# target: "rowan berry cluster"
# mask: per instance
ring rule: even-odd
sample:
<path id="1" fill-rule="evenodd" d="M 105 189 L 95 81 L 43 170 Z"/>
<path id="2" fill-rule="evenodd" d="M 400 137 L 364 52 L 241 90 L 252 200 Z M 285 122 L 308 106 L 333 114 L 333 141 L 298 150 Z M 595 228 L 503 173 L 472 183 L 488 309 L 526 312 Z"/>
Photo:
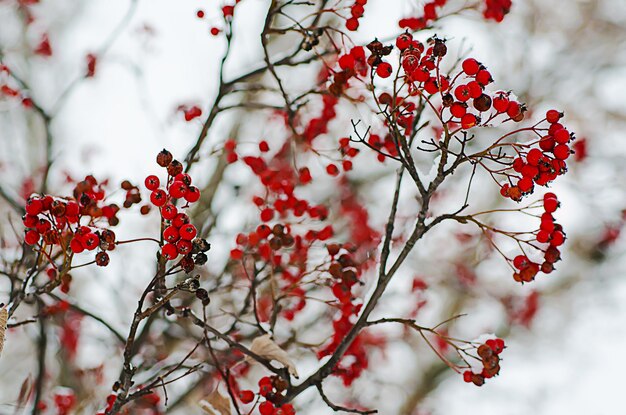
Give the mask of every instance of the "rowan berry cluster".
<path id="1" fill-rule="evenodd" d="M 362 283 L 359 279 L 365 265 L 356 261 L 354 254 L 356 247 L 349 244 L 343 245 L 333 243 L 326 246 L 331 259 L 327 272 L 332 278 L 331 287 L 333 295 L 338 302 L 337 306 L 339 313 L 333 322 L 333 333 L 329 343 L 317 352 L 318 358 L 330 355 L 334 352 L 353 325 L 351 319 L 359 314 L 363 304 L 356 302 L 356 296 L 351 292 L 354 286 Z M 346 386 L 350 385 L 368 366 L 368 343 L 372 340 L 367 333 L 362 333 L 350 346 L 344 355 L 350 358 L 341 361 L 333 371 L 333 375 L 341 377 Z"/>
<path id="2" fill-rule="evenodd" d="M 293 405 L 289 403 L 281 404 L 289 385 L 287 381 L 278 376 L 265 376 L 260 379 L 258 383 L 259 389 L 258 396 L 266 399 L 258 405 L 258 413 L 261 415 L 296 415 Z M 237 394 L 242 403 L 247 404 L 253 401 L 255 396 L 254 392 L 250 390 L 242 390 Z"/>
<path id="3" fill-rule="evenodd" d="M 337 62 L 341 71 L 337 71 L 333 72 L 333 77 L 332 81 L 328 87 L 328 91 L 334 96 L 339 96 L 343 94 L 344 90 L 350 86 L 349 81 L 353 78 L 360 76 L 362 77 L 368 74 L 368 67 L 364 48 L 361 46 L 354 46 L 349 52 L 344 54 L 339 57 Z"/>
<path id="4" fill-rule="evenodd" d="M 519 255 L 513 259 L 513 265 L 518 271 L 514 273 L 514 279 L 519 282 L 531 282 L 540 271 L 546 274 L 551 273 L 554 269 L 554 264 L 560 260 L 560 252 L 558 248 L 565 242 L 566 236 L 561 225 L 555 222 L 552 213 L 556 211 L 559 206 L 558 199 L 554 193 L 545 193 L 543 201 L 544 212 L 541 217 L 540 229 L 536 233 L 536 241 L 543 244 L 547 244 L 547 247 L 542 251 L 544 255 L 544 262 L 540 264 L 532 262 L 526 255 Z"/>
<path id="5" fill-rule="evenodd" d="M 518 202 L 525 195 L 533 192 L 534 185 L 545 186 L 552 181 L 567 171 L 567 166 L 565 161 L 570 155 L 572 151 L 569 144 L 575 137 L 559 121 L 563 114 L 555 110 L 548 110 L 545 119 L 550 125 L 546 134 L 536 143 L 540 148 L 532 148 L 527 151 L 520 150 L 512 165 L 514 171 L 519 173 L 522 177 L 509 177 L 510 184 L 506 182 L 501 188 L 501 194 Z M 539 134 L 538 128 L 535 133 Z"/>
<path id="6" fill-rule="evenodd" d="M 359 26 L 359 21 L 358 19 L 362 17 L 364 13 L 364 7 L 367 3 L 367 0 L 355 0 L 354 4 L 350 7 L 350 11 L 351 17 L 347 19 L 345 24 L 346 28 L 350 31 L 356 31 Z"/>
<path id="7" fill-rule="evenodd" d="M 438 19 L 439 8 L 444 7 L 448 0 L 432 0 L 425 3 L 423 7 L 423 15 L 420 17 L 416 17 L 404 18 L 399 21 L 400 28 L 405 28 L 413 31 L 417 31 L 425 28 L 434 21 Z"/>
<path id="8" fill-rule="evenodd" d="M 144 183 L 147 189 L 152 191 L 150 198 L 151 203 L 160 209 L 162 224 L 162 241 L 161 256 L 167 260 L 176 260 L 181 254 L 183 257 L 180 262 L 181 267 L 187 272 L 191 272 L 196 265 L 203 265 L 207 260 L 206 252 L 210 246 L 205 240 L 197 237 L 197 228 L 190 223 L 189 215 L 179 211 L 176 202 L 183 199 L 186 203 L 181 209 L 186 208 L 200 199 L 200 191 L 197 187 L 193 186 L 191 177 L 183 171 L 183 166 L 179 161 L 175 160 L 170 152 L 164 149 L 157 156 L 157 164 L 166 169 L 168 175 L 163 189 L 160 180 L 157 175 L 151 175 L 146 178 Z"/>
<path id="9" fill-rule="evenodd" d="M 500 370 L 500 353 L 504 350 L 505 346 L 503 339 L 495 338 L 497 339 L 490 339 L 476 349 L 479 358 L 483 366 L 481 373 L 475 373 L 471 370 L 468 370 L 463 373 L 463 380 L 468 383 L 473 383 L 477 386 L 482 386 L 486 379 L 492 378 L 498 374 Z"/>
<path id="10" fill-rule="evenodd" d="M 87 176 L 84 180 L 76 184 L 72 198 L 57 198 L 50 195 L 36 196 L 31 196 L 28 200 L 25 207 L 26 214 L 22 219 L 25 229 L 24 240 L 26 244 L 38 247 L 39 251 L 51 257 L 51 252 L 54 247 L 59 247 L 64 252 L 71 254 L 79 254 L 85 251 L 93 251 L 97 249 L 96 264 L 100 266 L 106 266 L 110 260 L 107 251 L 115 249 L 115 233 L 103 226 L 116 226 L 119 221 L 116 215 L 119 210 L 118 205 L 105 203 L 105 192 L 103 184 L 99 184 L 93 176 Z"/>
<path id="11" fill-rule="evenodd" d="M 508 14 L 512 6 L 512 0 L 485 0 L 485 4 L 486 8 L 483 12 L 483 16 L 487 19 L 493 20 L 497 22 L 501 22 L 504 18 L 506 14 Z"/>

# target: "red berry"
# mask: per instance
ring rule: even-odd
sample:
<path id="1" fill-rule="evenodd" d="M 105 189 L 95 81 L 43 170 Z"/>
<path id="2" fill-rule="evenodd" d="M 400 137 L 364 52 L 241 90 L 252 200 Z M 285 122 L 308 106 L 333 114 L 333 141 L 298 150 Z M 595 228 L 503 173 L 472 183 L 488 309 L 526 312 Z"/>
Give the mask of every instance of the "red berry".
<path id="1" fill-rule="evenodd" d="M 476 83 L 477 82 L 484 86 L 489 84 L 489 83 L 493 82 L 493 80 L 490 73 L 486 70 L 480 70 L 476 75 L 475 80 L 476 78 Z"/>
<path id="2" fill-rule="evenodd" d="M 339 170 L 336 165 L 332 164 L 329 164 L 326 168 L 327 174 L 329 174 L 331 176 L 336 176 L 339 174 Z"/>
<path id="3" fill-rule="evenodd" d="M 177 248 L 174 244 L 168 243 L 162 247 L 161 254 L 164 257 L 168 260 L 172 260 L 176 258 L 178 256 L 178 252 Z"/>
<path id="4" fill-rule="evenodd" d="M 471 76 L 477 74 L 480 69 L 480 65 L 479 62 L 472 58 L 467 58 L 462 64 L 462 66 L 464 73 Z"/>
<path id="5" fill-rule="evenodd" d="M 179 213 L 172 221 L 172 225 L 178 228 L 179 228 L 188 223 L 189 223 L 189 218 L 186 214 L 182 213 Z"/>
<path id="6" fill-rule="evenodd" d="M 550 245 L 557 247 L 563 244 L 565 240 L 565 235 L 563 232 L 559 231 L 554 231 L 551 236 L 550 243 Z"/>
<path id="7" fill-rule="evenodd" d="M 24 240 L 26 244 L 30 245 L 34 245 L 38 243 L 40 238 L 40 234 L 35 230 L 30 230 L 26 232 Z"/>
<path id="8" fill-rule="evenodd" d="M 551 213 L 555 212 L 559 206 L 559 203 L 556 197 L 547 197 L 549 198 L 544 197 L 543 203 L 544 209 L 546 212 Z"/>
<path id="9" fill-rule="evenodd" d="M 231 259 L 236 260 L 241 260 L 243 257 L 243 251 L 239 249 L 233 249 L 230 251 L 230 255 Z"/>
<path id="10" fill-rule="evenodd" d="M 239 397 L 242 403 L 247 404 L 251 402 L 254 398 L 254 393 L 250 390 L 243 390 L 239 392 Z"/>
<path id="11" fill-rule="evenodd" d="M 273 415 L 274 411 L 274 406 L 271 402 L 267 401 L 265 401 L 259 405 L 259 413 L 262 415 Z"/>
<path id="12" fill-rule="evenodd" d="M 167 201 L 167 195 L 163 189 L 157 189 L 152 192 L 150 198 L 151 202 L 156 206 L 160 207 L 164 205 Z"/>
<path id="13" fill-rule="evenodd" d="M 404 33 L 397 37 L 396 41 L 396 45 L 398 49 L 403 50 L 409 48 L 412 42 L 412 35 L 409 33 Z"/>
<path id="14" fill-rule="evenodd" d="M 461 119 L 461 127 L 464 129 L 469 129 L 475 126 L 478 122 L 478 120 L 476 116 L 472 114 L 465 114 Z"/>
<path id="15" fill-rule="evenodd" d="M 546 117 L 547 121 L 552 124 L 558 122 L 559 120 L 562 116 L 562 114 L 556 110 L 549 110 L 548 112 L 547 110 Z"/>
<path id="16" fill-rule="evenodd" d="M 259 150 L 262 152 L 267 152 L 270 150 L 269 145 L 266 140 L 262 140 L 259 144 Z"/>
<path id="17" fill-rule="evenodd" d="M 472 382 L 472 380 L 473 372 L 468 370 L 463 373 L 463 378 L 466 383 L 468 383 Z"/>
<path id="18" fill-rule="evenodd" d="M 174 226 L 173 225 L 168 227 L 164 230 L 163 235 L 164 240 L 170 243 L 172 243 L 176 242 L 179 238 L 180 237 L 178 229 Z"/>
<path id="19" fill-rule="evenodd" d="M 378 66 L 376 70 L 376 74 L 380 77 L 382 78 L 386 78 L 390 76 L 392 74 L 393 70 L 392 66 L 388 63 L 387 62 L 383 62 L 378 65 Z"/>
<path id="20" fill-rule="evenodd" d="M 184 182 L 176 180 L 170 186 L 168 190 L 171 197 L 178 199 L 183 197 L 186 194 L 187 190 L 187 186 Z"/>
<path id="21" fill-rule="evenodd" d="M 514 101 L 510 101 L 508 105 L 506 112 L 509 117 L 514 118 L 518 116 L 521 112 L 521 108 L 520 104 Z"/>
<path id="22" fill-rule="evenodd" d="M 555 131 L 553 135 L 556 142 L 560 144 L 565 144 L 569 142 L 570 140 L 570 135 L 568 131 L 564 128 Z"/>
<path id="23" fill-rule="evenodd" d="M 164 219 L 169 220 L 173 219 L 178 213 L 177 207 L 169 202 L 161 208 L 161 215 Z"/>
<path id="24" fill-rule="evenodd" d="M 90 251 L 94 249 L 98 246 L 100 241 L 98 236 L 94 233 L 91 233 L 91 232 L 84 236 L 83 241 L 83 245 L 86 249 Z"/>
<path id="25" fill-rule="evenodd" d="M 195 226 L 191 224 L 186 224 L 179 228 L 179 234 L 181 238 L 189 241 L 193 239 L 197 234 L 197 230 Z"/>
<path id="26" fill-rule="evenodd" d="M 84 247 L 83 245 L 77 237 L 75 237 L 71 240 L 70 244 L 70 248 L 72 251 L 73 252 L 77 254 L 82 252 L 84 251 Z"/>
<path id="27" fill-rule="evenodd" d="M 273 219 L 274 215 L 274 210 L 270 208 L 266 208 L 262 210 L 260 214 L 260 217 L 263 222 L 268 222 Z"/>
<path id="28" fill-rule="evenodd" d="M 543 156 L 543 154 L 541 150 L 534 148 L 536 149 L 531 149 L 528 153 L 526 157 L 527 162 L 531 165 L 536 167 Z"/>
<path id="29" fill-rule="evenodd" d="M 160 183 L 160 181 L 158 177 L 154 175 L 151 175 L 145 178 L 145 187 L 149 190 L 155 190 L 159 187 Z"/>
<path id="30" fill-rule="evenodd" d="M 358 29 L 359 25 L 358 19 L 357 19 L 353 17 L 349 19 L 347 19 L 346 24 L 346 28 L 351 31 L 355 31 Z"/>
<path id="31" fill-rule="evenodd" d="M 188 240 L 180 239 L 176 244 L 176 248 L 178 253 L 182 255 L 186 255 L 191 252 L 192 248 L 192 243 Z"/>
<path id="32" fill-rule="evenodd" d="M 530 263 L 529 259 L 524 255 L 519 255 L 514 258 L 513 263 L 514 267 L 520 270 L 521 270 L 527 267 Z"/>
<path id="33" fill-rule="evenodd" d="M 564 160 L 568 158 L 570 154 L 570 148 L 566 145 L 564 144 L 560 144 L 554 147 L 553 153 L 555 157 L 556 158 L 560 160 Z"/>
<path id="34" fill-rule="evenodd" d="M 550 234 L 549 232 L 544 230 L 541 230 L 537 233 L 536 240 L 541 243 L 546 243 L 548 242 L 550 238 Z"/>
<path id="35" fill-rule="evenodd" d="M 498 95 L 500 96 L 496 96 L 493 100 L 493 105 L 494 109 L 499 113 L 502 113 L 507 112 L 509 103 L 509 98 L 504 95 Z"/>
<path id="36" fill-rule="evenodd" d="M 189 186 L 186 193 L 184 195 L 185 200 L 190 203 L 194 203 L 198 201 L 201 195 L 200 191 L 197 187 L 193 186 Z"/>
<path id="37" fill-rule="evenodd" d="M 462 117 L 466 114 L 467 110 L 466 111 L 467 106 L 466 104 L 459 102 L 454 102 L 450 107 L 450 111 L 453 117 L 460 118 Z"/>
<path id="38" fill-rule="evenodd" d="M 41 200 L 32 198 L 27 201 L 25 208 L 26 212 L 30 215 L 37 215 L 42 212 L 43 206 L 43 204 Z"/>
<path id="39" fill-rule="evenodd" d="M 457 100 L 463 102 L 468 101 L 470 98 L 470 91 L 468 86 L 466 85 L 459 85 L 459 86 L 455 88 L 454 94 Z"/>

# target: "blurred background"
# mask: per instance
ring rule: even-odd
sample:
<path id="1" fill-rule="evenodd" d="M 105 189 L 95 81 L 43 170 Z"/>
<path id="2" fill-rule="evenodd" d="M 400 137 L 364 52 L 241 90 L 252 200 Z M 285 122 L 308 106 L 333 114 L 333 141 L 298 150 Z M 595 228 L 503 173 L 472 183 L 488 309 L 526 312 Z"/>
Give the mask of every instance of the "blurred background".
<path id="1" fill-rule="evenodd" d="M 409 338 L 397 328 L 388 332 L 392 339 L 384 350 L 373 352 L 367 372 L 349 388 L 330 380 L 326 391 L 334 400 L 378 408 L 382 414 L 571 414 L 611 414 L 621 411 L 623 376 L 626 365 L 620 354 L 626 349 L 626 264 L 622 228 L 626 206 L 626 2 L 615 0 L 516 0 L 503 23 L 486 22 L 479 13 L 470 11 L 441 20 L 434 29 L 417 35 L 422 41 L 434 32 L 446 39 L 452 51 L 476 57 L 488 67 L 500 89 L 510 89 L 538 115 L 553 107 L 564 110 L 568 126 L 578 134 L 576 152 L 568 173 L 553 188 L 563 205 L 556 215 L 569 235 L 557 271 L 523 287 L 513 282 L 504 264 L 480 255 L 480 246 L 449 242 L 451 233 L 460 242 L 463 230 L 445 228 L 420 244 L 380 308 L 409 310 L 422 299 L 428 301 L 419 317 L 436 324 L 452 311 L 469 315 L 450 330 L 471 339 L 483 333 L 496 333 L 507 341 L 500 375 L 480 388 L 467 384 L 437 358 L 417 335 Z M 53 117 L 48 120 L 5 93 L 0 95 L 0 186 L 7 197 L 0 200 L 0 231 L 4 266 L 19 255 L 16 234 L 20 234 L 20 220 L 8 200 L 24 204 L 24 198 L 41 186 L 47 159 L 53 162 L 46 182 L 49 193 L 67 194 L 71 188 L 66 178 L 82 179 L 87 173 L 114 184 L 126 179 L 138 184 L 155 171 L 154 156 L 165 147 L 182 160 L 195 142 L 218 86 L 220 61 L 225 51 L 224 36 L 211 36 L 210 29 L 221 24 L 221 4 L 207 0 L 23 1 L 0 0 L 0 61 L 16 73 L 35 103 Z M 57 320 L 49 327 L 45 400 L 81 383 L 92 393 L 75 413 L 95 413 L 119 371 L 119 348 L 97 323 L 84 319 L 77 323 Z M 137 296 L 151 277 L 154 250 L 129 246 L 116 250 L 110 268 L 75 272 L 71 296 L 83 306 L 106 316 L 121 333 L 126 333 Z M 231 165 L 212 203 L 211 252 L 207 275 L 214 275 L 223 268 L 237 232 L 252 220 L 245 206 L 252 192 L 248 170 Z M 27 325 L 9 331 L 0 363 L 0 413 L 30 413 L 29 403 L 17 403 L 24 380 L 37 378 L 37 325 Z M 284 134 L 263 115 L 226 112 L 217 119 L 191 175 L 206 187 L 220 166 L 219 155 L 224 141 L 237 133 L 243 146 Z M 268 1 L 244 0 L 237 7 L 232 48 L 223 76 L 230 80 L 264 62 L 259 40 Z M 357 45 L 400 34 L 396 21 L 420 9 L 418 0 L 369 0 L 359 30 L 351 37 Z M 361 191 L 374 229 L 384 223 L 385 202 L 377 200 L 378 191 L 388 185 L 393 169 L 373 168 L 382 177 L 375 180 L 355 168 L 354 181 L 370 183 L 370 191 Z M 121 217 L 120 240 L 158 232 L 158 216 L 131 211 Z M 208 389 L 199 388 L 180 400 L 185 388 L 173 386 L 170 401 L 178 404 L 167 413 L 202 413 L 196 403 Z M 345 102 L 345 121 L 331 124 L 328 141 L 351 133 L 350 117 L 370 123 L 372 115 Z M 480 207 L 501 207 L 496 188 L 486 179 L 473 195 L 473 202 Z M 332 412 L 311 390 L 295 402 L 301 414 L 328 414 Z M 431 288 L 426 294 L 407 297 L 413 277 L 421 277 Z M 187 122 L 181 109 L 198 105 L 204 115 Z M 300 365 L 306 374 L 316 365 L 315 357 L 304 353 Z M 70 364 L 61 350 L 70 341 L 79 343 Z M 98 57 L 93 76 L 85 77 L 89 53 Z M 277 56 L 292 46 L 288 40 L 273 45 Z M 332 199 L 334 187 L 329 181 L 319 194 Z M 0 279 L 0 302 L 8 293 L 8 284 Z M 464 7 L 465 1 L 449 0 L 450 11 Z M 80 337 L 72 340 L 72 324 L 81 324 Z M 295 76 L 287 83 L 296 90 L 303 87 Z M 479 279 L 477 286 L 459 283 L 463 278 Z M 2 73 L 0 85 L 16 81 Z M 33 310 L 23 309 L 18 317 L 27 318 Z M 311 108 L 319 113 L 320 103 L 311 102 Z"/>

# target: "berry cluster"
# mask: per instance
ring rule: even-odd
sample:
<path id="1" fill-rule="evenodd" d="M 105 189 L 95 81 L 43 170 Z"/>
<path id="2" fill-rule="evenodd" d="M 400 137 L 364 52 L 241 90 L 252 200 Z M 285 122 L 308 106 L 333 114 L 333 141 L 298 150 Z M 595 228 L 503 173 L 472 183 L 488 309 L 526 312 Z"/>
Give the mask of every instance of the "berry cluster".
<path id="1" fill-rule="evenodd" d="M 519 255 L 513 259 L 513 265 L 519 271 L 514 273 L 514 279 L 519 282 L 529 282 L 533 280 L 539 271 L 549 275 L 554 269 L 554 264 L 560 260 L 560 252 L 558 248 L 565 242 L 566 236 L 561 225 L 555 222 L 552 213 L 556 211 L 559 206 L 558 199 L 554 193 L 545 193 L 543 201 L 544 212 L 541 217 L 541 222 L 540 227 L 536 234 L 536 238 L 537 242 L 549 245 L 544 251 L 544 262 L 540 265 L 531 261 L 526 255 Z"/>
<path id="2" fill-rule="evenodd" d="M 335 72 L 333 74 L 333 80 L 327 90 L 334 96 L 340 96 L 347 87 L 348 89 L 350 79 L 354 77 L 367 75 L 368 69 L 364 48 L 360 46 L 355 46 L 347 53 L 340 56 L 339 57 L 337 62 L 341 71 Z"/>
<path id="3" fill-rule="evenodd" d="M 538 143 L 539 148 L 532 148 L 526 152 L 520 151 L 518 156 L 512 163 L 513 170 L 521 175 L 514 185 L 504 184 L 501 188 L 501 194 L 518 202 L 526 194 L 532 193 L 534 185 L 545 186 L 558 176 L 564 174 L 567 170 L 566 160 L 571 152 L 569 144 L 574 138 L 574 134 L 569 132 L 559 121 L 563 114 L 555 110 L 549 110 L 546 114 L 546 119 L 550 126 L 547 130 L 547 134 L 540 139 Z"/>
<path id="4" fill-rule="evenodd" d="M 258 383 L 259 387 L 258 395 L 263 397 L 266 400 L 258 405 L 259 415 L 295 415 L 295 410 L 292 404 L 287 403 L 282 405 L 280 403 L 289 385 L 287 381 L 280 377 L 276 376 L 267 376 L 261 378 Z M 240 400 L 244 403 L 250 403 L 254 398 L 254 393 L 249 390 L 244 390 L 239 393 Z"/>
<path id="5" fill-rule="evenodd" d="M 463 380 L 468 383 L 473 383 L 477 386 L 482 386 L 486 379 L 492 378 L 498 374 L 500 370 L 500 354 L 505 348 L 504 340 L 497 338 L 488 340 L 477 348 L 477 353 L 482 363 L 483 367 L 481 373 L 475 373 L 469 369 L 463 373 Z"/>
<path id="6" fill-rule="evenodd" d="M 444 6 L 447 2 L 447 0 L 432 0 L 425 3 L 423 7 L 423 15 L 420 17 L 416 17 L 404 18 L 399 21 L 399 26 L 413 31 L 417 31 L 425 28 L 429 25 L 434 21 L 438 19 L 438 9 Z"/>
<path id="7" fill-rule="evenodd" d="M 352 326 L 351 319 L 360 312 L 363 304 L 356 304 L 351 288 L 358 284 L 362 284 L 359 279 L 362 272 L 363 264 L 358 263 L 354 257 L 355 247 L 350 245 L 342 245 L 334 243 L 326 246 L 332 260 L 327 271 L 332 278 L 332 292 L 338 303 L 339 314 L 333 322 L 333 334 L 330 342 L 317 353 L 319 358 L 332 354 L 339 345 Z M 333 370 L 333 374 L 342 378 L 345 385 L 350 385 L 368 367 L 367 348 L 368 343 L 372 340 L 367 333 L 362 333 L 355 339 L 346 352 L 343 359 Z"/>
<path id="8" fill-rule="evenodd" d="M 39 247 L 42 253 L 57 246 L 74 254 L 98 249 L 96 256 L 96 265 L 105 266 L 110 262 L 107 252 L 115 248 L 115 233 L 110 230 L 96 227 L 106 221 L 110 227 L 119 223 L 116 213 L 120 210 L 116 204 L 104 204 L 105 191 L 102 185 L 92 176 L 88 176 L 83 180 L 75 185 L 73 198 L 55 198 L 51 195 L 33 196 L 28 199 L 25 208 L 26 213 L 22 220 L 25 227 L 25 233 L 24 240 L 26 244 Z"/>
<path id="9" fill-rule="evenodd" d="M 176 204 L 177 200 L 185 200 L 186 204 L 181 208 L 185 208 L 199 200 L 200 196 L 200 191 L 197 187 L 193 186 L 191 177 L 183 172 L 183 167 L 181 163 L 174 159 L 171 153 L 164 149 L 157 155 L 157 164 L 167 170 L 166 189 L 161 188 L 160 180 L 155 174 L 145 178 L 145 187 L 152 192 L 150 197 L 151 203 L 159 208 L 163 227 L 162 239 L 164 243 L 161 249 L 161 255 L 167 260 L 176 260 L 180 254 L 184 258 L 179 262 L 186 272 L 191 272 L 195 265 L 203 265 L 207 260 L 206 252 L 210 246 L 204 239 L 196 238 L 197 230 L 195 226 L 189 223 L 190 219 L 187 214 L 180 212 Z"/>
<path id="10" fill-rule="evenodd" d="M 355 0 L 354 4 L 350 8 L 351 17 L 347 19 L 345 24 L 346 28 L 350 31 L 355 31 L 359 28 L 359 23 L 358 19 L 362 17 L 364 13 L 364 7 L 367 3 L 367 0 Z"/>
<path id="11" fill-rule="evenodd" d="M 512 5 L 512 0 L 485 0 L 485 4 L 486 8 L 483 12 L 484 19 L 490 19 L 500 23 L 504 19 L 505 15 L 509 13 Z"/>

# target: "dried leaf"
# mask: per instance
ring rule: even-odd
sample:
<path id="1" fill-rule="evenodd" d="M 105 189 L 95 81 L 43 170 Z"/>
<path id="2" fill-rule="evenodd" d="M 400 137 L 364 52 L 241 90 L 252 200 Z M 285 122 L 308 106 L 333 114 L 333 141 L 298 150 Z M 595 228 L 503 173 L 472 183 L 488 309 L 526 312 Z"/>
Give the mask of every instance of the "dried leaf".
<path id="1" fill-rule="evenodd" d="M 17 406 L 26 406 L 28 401 L 32 395 L 33 389 L 32 390 L 33 383 L 31 378 L 29 375 L 24 381 L 21 386 L 17 401 Z"/>
<path id="2" fill-rule="evenodd" d="M 199 402 L 200 407 L 202 408 L 205 413 L 212 415 L 231 415 L 231 403 L 229 398 L 223 395 L 216 389 L 209 395 L 204 399 Z"/>
<path id="3" fill-rule="evenodd" d="M 5 340 L 5 333 L 7 325 L 8 315 L 8 311 L 7 309 L 3 307 L 0 311 L 0 355 L 1 355 L 3 348 Z"/>
<path id="4" fill-rule="evenodd" d="M 269 360 L 274 360 L 284 365 L 288 370 L 290 374 L 297 378 L 298 378 L 298 374 L 295 365 L 286 352 L 282 349 L 271 339 L 269 334 L 265 334 L 254 339 L 251 345 L 250 350 L 254 353 Z"/>

